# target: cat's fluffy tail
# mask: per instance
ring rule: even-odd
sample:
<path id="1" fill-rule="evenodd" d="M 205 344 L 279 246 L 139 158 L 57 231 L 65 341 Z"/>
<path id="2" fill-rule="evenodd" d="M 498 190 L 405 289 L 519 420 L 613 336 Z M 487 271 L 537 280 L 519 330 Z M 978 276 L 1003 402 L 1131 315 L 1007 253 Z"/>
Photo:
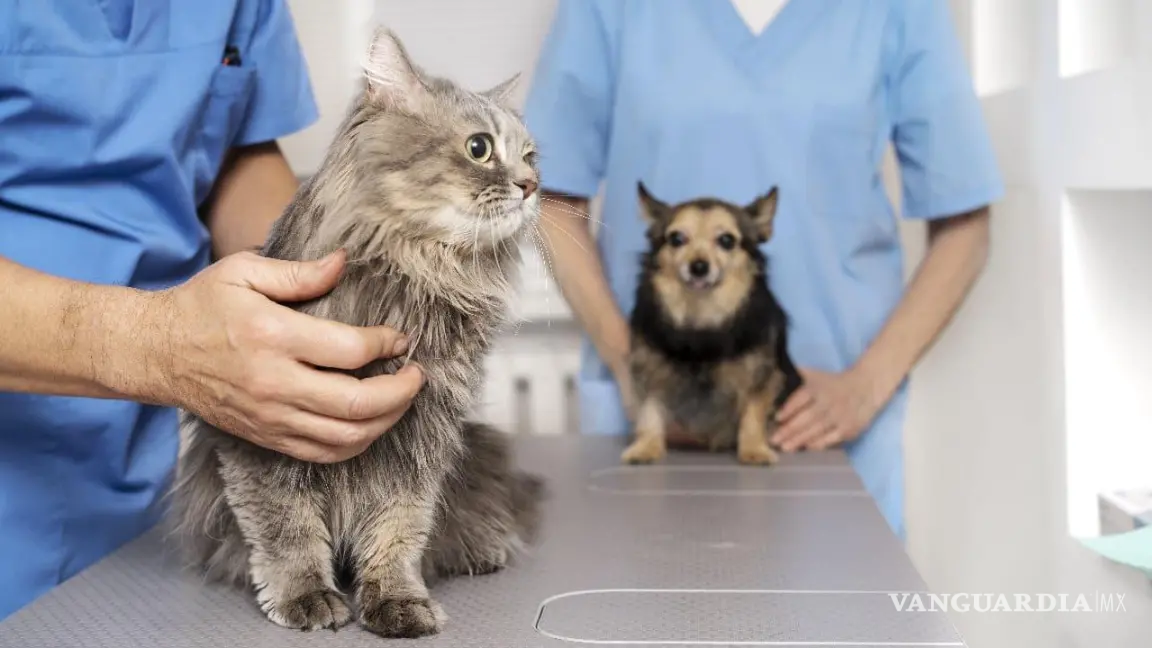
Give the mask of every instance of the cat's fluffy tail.
<path id="1" fill-rule="evenodd" d="M 485 424 L 467 423 L 463 429 L 466 454 L 459 471 L 450 477 L 445 487 L 438 528 L 425 555 L 424 570 L 426 578 L 489 573 L 503 568 L 513 556 L 524 551 L 537 540 L 541 516 L 541 503 L 547 495 L 544 481 L 539 477 L 519 471 L 514 467 L 509 436 Z"/>
<path id="2" fill-rule="evenodd" d="M 234 515 L 226 503 L 224 495 L 224 483 L 220 475 L 216 444 L 224 434 L 196 416 L 181 412 L 181 433 L 188 443 L 181 458 L 177 478 L 168 496 L 167 528 L 189 566 L 204 576 L 207 580 L 243 586 L 248 582 L 248 550 Z"/>

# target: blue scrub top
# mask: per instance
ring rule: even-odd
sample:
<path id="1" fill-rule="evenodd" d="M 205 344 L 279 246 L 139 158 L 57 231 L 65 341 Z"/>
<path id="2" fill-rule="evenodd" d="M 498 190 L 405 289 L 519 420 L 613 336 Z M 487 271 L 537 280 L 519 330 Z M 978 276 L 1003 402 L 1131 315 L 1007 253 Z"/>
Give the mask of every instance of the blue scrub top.
<path id="1" fill-rule="evenodd" d="M 603 184 L 603 227 L 597 243 L 614 296 L 626 313 L 632 306 L 644 236 L 637 206 L 636 182 L 641 179 L 656 196 L 671 202 L 712 194 L 744 205 L 775 184 L 780 191 L 773 239 L 763 247 L 770 260 L 771 286 L 791 317 L 790 350 L 799 366 L 835 372 L 849 368 L 876 335 L 903 294 L 904 282 L 898 223 L 884 189 L 879 167 L 888 142 L 893 142 L 902 175 L 903 217 L 921 219 L 947 217 L 986 205 L 1003 196 L 1003 186 L 981 112 L 945 0 L 791 0 L 759 36 L 751 32 L 729 0 L 560 0 L 524 112 L 538 143 L 543 187 L 563 193 L 593 197 Z M 906 384 L 862 436 L 846 448 L 854 465 L 894 532 L 904 537 L 902 424 L 907 396 Z M 582 427 L 589 434 L 622 434 L 628 430 L 614 382 L 590 344 L 585 344 L 580 382 Z"/>
<path id="2" fill-rule="evenodd" d="M 306 127 L 318 116 L 291 18 L 284 0 L 37 0 L 29 2 L 0 1 L 0 255 L 51 274 L 84 281 L 158 290 L 186 280 L 210 261 L 209 236 L 196 211 L 208 194 L 228 148 L 272 140 Z M 147 529 L 155 521 L 159 496 L 173 468 L 179 446 L 175 411 L 118 401 L 0 393 L 0 619 Z M 240 66 L 222 66 L 226 46 L 239 51 Z"/>

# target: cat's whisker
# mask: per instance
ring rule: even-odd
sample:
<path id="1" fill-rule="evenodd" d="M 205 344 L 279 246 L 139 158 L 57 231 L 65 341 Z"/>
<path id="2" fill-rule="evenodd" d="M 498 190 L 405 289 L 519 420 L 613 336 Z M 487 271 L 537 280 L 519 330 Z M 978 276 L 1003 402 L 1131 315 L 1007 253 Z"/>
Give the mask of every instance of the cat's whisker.
<path id="1" fill-rule="evenodd" d="M 591 254 L 585 246 L 570 233 L 561 228 L 557 228 L 557 231 L 561 232 L 575 243 L 585 254 Z M 552 243 L 552 239 L 548 232 L 547 228 L 543 228 L 542 230 L 550 244 Z"/>
<path id="2" fill-rule="evenodd" d="M 538 226 L 536 229 L 537 240 L 539 241 L 539 248 L 541 251 L 541 255 L 545 262 L 554 282 L 558 285 L 559 279 L 556 274 L 556 269 L 551 249 L 554 245 L 550 236 L 545 228 Z"/>
<path id="3" fill-rule="evenodd" d="M 546 251 L 546 246 L 540 237 L 538 225 L 534 223 L 528 231 L 532 239 L 532 244 L 538 255 L 543 262 L 543 266 L 538 270 L 542 275 L 548 293 L 550 293 L 553 285 L 550 280 L 554 280 L 554 268 L 550 258 Z M 551 294 L 546 294 L 545 299 L 545 305 L 549 304 Z M 551 320 L 546 323 L 550 329 Z"/>
<path id="4" fill-rule="evenodd" d="M 511 294 L 513 288 L 508 282 L 510 277 L 504 273 L 500 260 L 500 255 L 509 253 L 506 245 L 507 241 L 497 236 L 495 229 L 495 222 L 490 220 L 491 233 L 492 239 L 492 246 L 495 251 L 494 257 L 497 265 L 498 275 L 503 283 L 506 291 Z M 513 336 L 518 335 L 519 331 L 521 318 L 518 318 L 517 324 L 513 332 Z"/>
<path id="5" fill-rule="evenodd" d="M 564 215 L 582 219 L 595 223 L 599 226 L 607 229 L 608 225 L 603 221 L 592 216 L 589 212 L 585 212 L 575 208 L 569 203 L 562 201 L 549 198 L 541 198 L 541 203 L 546 203 L 554 210 Z"/>
<path id="6" fill-rule="evenodd" d="M 478 252 L 480 226 L 479 222 L 474 220 L 472 229 L 473 231 L 472 254 L 473 258 L 473 264 L 474 270 L 478 272 L 480 271 L 479 260 L 479 250 Z"/>
<path id="7" fill-rule="evenodd" d="M 543 263 L 543 267 L 539 270 L 542 274 L 541 278 L 547 281 L 554 278 L 554 270 L 551 259 L 547 252 L 547 247 L 541 239 L 538 226 L 534 225 L 529 231 L 534 251 Z"/>
<path id="8" fill-rule="evenodd" d="M 561 201 L 557 201 L 549 199 L 545 199 L 541 204 L 553 211 L 577 218 L 583 219 L 603 225 L 604 223 L 587 212 L 577 209 L 569 204 Z"/>
<path id="9" fill-rule="evenodd" d="M 543 236 L 543 226 L 538 222 L 532 224 L 531 231 L 536 249 L 547 262 L 549 270 L 554 270 L 552 263 L 552 257 L 550 249 L 545 243 Z"/>

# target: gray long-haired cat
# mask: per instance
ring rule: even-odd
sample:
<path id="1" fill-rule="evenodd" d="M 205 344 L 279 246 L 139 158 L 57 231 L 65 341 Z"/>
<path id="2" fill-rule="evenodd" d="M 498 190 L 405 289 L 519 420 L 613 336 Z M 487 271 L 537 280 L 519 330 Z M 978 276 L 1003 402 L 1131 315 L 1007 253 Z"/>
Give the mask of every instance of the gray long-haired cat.
<path id="1" fill-rule="evenodd" d="M 338 464 L 308 464 L 264 449 L 227 434 L 188 414 L 181 429 L 189 438 L 171 498 L 173 519 L 193 562 L 210 576 L 252 588 L 263 611 L 275 624 L 302 629 L 335 628 L 352 620 L 351 606 L 337 589 L 347 575 L 361 626 L 386 637 L 414 637 L 437 632 L 446 616 L 428 594 L 426 579 L 439 575 L 487 573 L 502 568 L 512 553 L 534 539 L 542 481 L 514 470 L 504 433 L 465 420 L 480 386 L 483 358 L 506 314 L 509 287 L 519 263 L 518 238 L 535 222 L 538 206 L 534 143 L 519 117 L 503 103 L 516 77 L 485 93 L 473 93 L 417 69 L 394 34 L 381 29 L 374 36 L 365 67 L 365 84 L 319 170 L 276 223 L 262 253 L 270 257 L 295 260 L 316 259 L 342 247 L 349 265 L 337 288 L 325 297 L 295 307 L 303 312 L 356 325 L 388 325 L 410 335 L 409 359 L 424 367 L 427 383 L 403 418 L 363 454 Z M 405 359 L 378 361 L 352 374 L 362 377 L 396 371 Z"/>

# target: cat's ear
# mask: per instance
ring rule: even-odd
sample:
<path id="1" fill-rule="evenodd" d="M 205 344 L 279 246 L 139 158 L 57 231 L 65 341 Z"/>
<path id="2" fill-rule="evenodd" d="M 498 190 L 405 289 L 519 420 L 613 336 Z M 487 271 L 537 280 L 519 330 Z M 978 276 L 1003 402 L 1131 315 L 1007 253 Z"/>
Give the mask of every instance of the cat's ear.
<path id="1" fill-rule="evenodd" d="M 422 99 L 427 90 L 416 67 L 412 62 L 404 46 L 398 37 L 391 30 L 381 27 L 375 30 L 363 65 L 364 77 L 368 96 L 375 101 L 391 107 L 411 107 Z"/>
<path id="2" fill-rule="evenodd" d="M 767 193 L 757 198 L 744 208 L 748 214 L 755 228 L 760 243 L 766 242 L 771 238 L 773 231 L 773 224 L 778 202 L 778 192 L 776 187 L 772 187 Z"/>
<path id="3" fill-rule="evenodd" d="M 651 227 L 665 221 L 671 210 L 669 206 L 665 203 L 652 196 L 642 181 L 637 183 L 637 189 L 641 216 Z"/>
<path id="4" fill-rule="evenodd" d="M 487 97 L 498 104 L 507 104 L 509 99 L 518 86 L 522 75 L 518 72 L 517 74 L 483 93 Z"/>

